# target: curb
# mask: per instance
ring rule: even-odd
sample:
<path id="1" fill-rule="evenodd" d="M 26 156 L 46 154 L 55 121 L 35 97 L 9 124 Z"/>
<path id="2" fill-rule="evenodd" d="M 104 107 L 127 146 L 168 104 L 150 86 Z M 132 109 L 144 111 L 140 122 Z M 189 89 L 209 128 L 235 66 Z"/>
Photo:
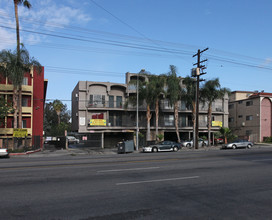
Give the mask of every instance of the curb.
<path id="1" fill-rule="evenodd" d="M 17 156 L 22 155 L 26 155 L 38 152 L 40 152 L 42 149 L 41 148 L 33 151 L 29 151 L 21 153 L 9 153 L 10 156 Z"/>

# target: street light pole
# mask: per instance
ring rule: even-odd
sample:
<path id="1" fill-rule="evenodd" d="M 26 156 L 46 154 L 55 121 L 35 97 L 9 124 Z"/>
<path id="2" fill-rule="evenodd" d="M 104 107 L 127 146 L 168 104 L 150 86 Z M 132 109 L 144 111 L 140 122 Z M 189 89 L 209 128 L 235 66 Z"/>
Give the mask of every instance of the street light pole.
<path id="1" fill-rule="evenodd" d="M 139 73 L 137 73 L 137 83 L 136 94 L 137 98 L 136 113 L 136 151 L 138 151 L 139 147 L 139 126 L 138 122 L 139 118 L 139 106 L 138 108 L 139 102 L 139 93 L 138 95 L 139 91 L 138 87 L 139 85 L 139 81 L 138 83 L 139 77 Z"/>

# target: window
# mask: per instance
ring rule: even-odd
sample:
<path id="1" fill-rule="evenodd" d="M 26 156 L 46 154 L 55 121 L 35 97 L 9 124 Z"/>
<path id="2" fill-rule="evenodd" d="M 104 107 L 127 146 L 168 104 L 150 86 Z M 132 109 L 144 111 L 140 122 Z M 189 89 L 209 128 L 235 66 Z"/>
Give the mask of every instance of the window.
<path id="1" fill-rule="evenodd" d="M 253 105 L 253 101 L 247 101 L 246 104 L 246 106 L 249 106 Z"/>
<path id="2" fill-rule="evenodd" d="M 234 118 L 232 116 L 230 119 L 229 117 L 229 122 L 234 122 Z"/>
<path id="3" fill-rule="evenodd" d="M 242 101 L 238 101 L 238 104 L 242 104 L 244 102 Z"/>
<path id="4" fill-rule="evenodd" d="M 246 120 L 249 121 L 253 120 L 253 116 L 251 115 L 247 116 L 246 115 Z"/>
<path id="5" fill-rule="evenodd" d="M 114 96 L 110 95 L 109 98 L 109 107 L 112 108 L 114 107 Z"/>
<path id="6" fill-rule="evenodd" d="M 22 120 L 22 128 L 27 128 L 27 121 L 26 120 Z"/>
<path id="7" fill-rule="evenodd" d="M 243 118 L 243 115 L 239 115 L 238 118 Z"/>
<path id="8" fill-rule="evenodd" d="M 122 103 L 123 105 L 122 100 L 122 96 L 117 96 L 116 99 L 116 103 L 117 101 L 116 106 L 118 108 L 122 108 Z"/>
<path id="9" fill-rule="evenodd" d="M 105 95 L 90 95 L 89 104 L 90 106 L 97 107 L 103 107 L 105 104 Z"/>
<path id="10" fill-rule="evenodd" d="M 22 97 L 22 107 L 28 107 L 28 98 L 26 97 Z"/>
<path id="11" fill-rule="evenodd" d="M 234 108 L 234 104 L 230 104 L 229 107 L 229 109 L 233 109 Z"/>
<path id="12" fill-rule="evenodd" d="M 164 125 L 167 126 L 173 126 L 174 124 L 174 115 L 165 115 L 164 118 Z"/>
<path id="13" fill-rule="evenodd" d="M 24 77 L 23 80 L 22 85 L 28 85 L 28 77 Z"/>

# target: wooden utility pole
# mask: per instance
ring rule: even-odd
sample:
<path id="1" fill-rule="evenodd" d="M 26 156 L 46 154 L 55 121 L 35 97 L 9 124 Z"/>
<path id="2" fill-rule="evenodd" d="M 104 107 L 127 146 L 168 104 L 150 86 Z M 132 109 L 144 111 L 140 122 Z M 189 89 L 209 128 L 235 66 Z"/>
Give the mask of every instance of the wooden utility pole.
<path id="1" fill-rule="evenodd" d="M 202 75 L 207 74 L 202 71 L 207 68 L 203 65 L 200 64 L 207 61 L 207 59 L 201 61 L 200 58 L 201 53 L 202 53 L 210 48 L 207 48 L 201 51 L 200 50 L 199 48 L 198 51 L 193 57 L 197 56 L 197 63 L 193 64 L 194 66 L 197 65 L 197 68 L 195 72 L 194 70 L 194 75 L 192 72 L 192 76 L 195 77 L 196 77 L 196 113 L 195 124 L 194 139 L 193 144 L 194 142 L 195 149 L 198 149 L 199 124 L 199 89 L 200 75 Z M 200 74 L 200 70 L 202 70 L 201 72 Z"/>

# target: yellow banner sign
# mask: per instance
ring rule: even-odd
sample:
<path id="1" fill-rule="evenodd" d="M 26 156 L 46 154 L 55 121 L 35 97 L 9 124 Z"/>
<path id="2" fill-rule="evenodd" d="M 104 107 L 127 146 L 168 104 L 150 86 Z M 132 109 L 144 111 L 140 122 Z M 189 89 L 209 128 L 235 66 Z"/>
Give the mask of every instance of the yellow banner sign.
<path id="1" fill-rule="evenodd" d="M 222 127 L 222 121 L 212 121 L 212 126 L 213 126 L 216 127 L 214 126 L 221 127 Z"/>
<path id="2" fill-rule="evenodd" d="M 28 129 L 13 129 L 13 137 L 22 138 L 26 137 L 28 135 L 27 130 Z"/>
<path id="3" fill-rule="evenodd" d="M 104 119 L 90 119 L 90 126 L 106 126 L 106 120 Z"/>

